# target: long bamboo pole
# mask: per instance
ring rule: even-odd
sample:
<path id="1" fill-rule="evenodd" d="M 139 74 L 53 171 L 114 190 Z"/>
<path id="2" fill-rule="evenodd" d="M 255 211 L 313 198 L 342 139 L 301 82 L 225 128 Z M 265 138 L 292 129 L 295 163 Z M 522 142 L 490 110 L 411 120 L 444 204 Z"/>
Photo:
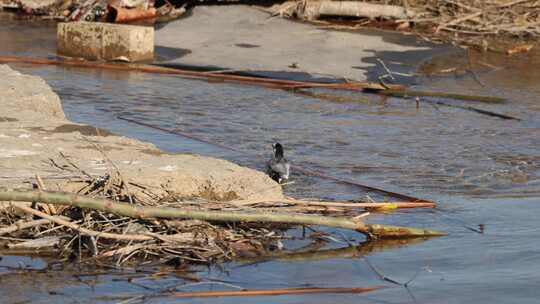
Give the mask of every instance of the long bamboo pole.
<path id="1" fill-rule="evenodd" d="M 274 203 L 284 203 L 294 205 L 329 207 L 337 207 L 357 209 L 390 209 L 413 208 L 435 208 L 436 206 L 435 202 L 425 201 L 416 201 L 394 202 L 374 202 L 370 203 L 360 202 L 357 203 L 353 202 L 321 201 L 300 200 L 289 198 L 274 200 L 263 199 L 253 200 L 237 200 L 229 202 L 232 204 L 243 206 L 265 203 L 271 204 Z"/>
<path id="2" fill-rule="evenodd" d="M 446 234 L 432 230 L 395 226 L 372 224 L 365 224 L 359 221 L 346 218 L 293 214 L 286 214 L 262 212 L 239 212 L 209 211 L 173 208 L 167 207 L 152 207 L 133 205 L 125 203 L 115 202 L 109 199 L 85 197 L 72 193 L 26 190 L 16 190 L 0 188 L 0 201 L 26 202 L 35 201 L 58 205 L 67 205 L 102 211 L 135 218 L 141 218 L 194 219 L 223 222 L 257 222 L 318 225 L 353 230 L 374 238 L 402 238 L 413 237 L 442 236 Z"/>

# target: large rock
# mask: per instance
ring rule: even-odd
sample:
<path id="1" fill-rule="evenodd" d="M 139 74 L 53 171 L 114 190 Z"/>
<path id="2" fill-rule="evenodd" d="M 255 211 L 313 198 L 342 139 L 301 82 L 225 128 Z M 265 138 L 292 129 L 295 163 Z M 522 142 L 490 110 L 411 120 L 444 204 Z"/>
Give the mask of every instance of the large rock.
<path id="1" fill-rule="evenodd" d="M 73 123 L 65 119 L 58 96 L 51 89 L 41 78 L 21 74 L 5 66 L 0 66 L 0 109 L 0 185 L 14 187 L 30 187 L 37 174 L 43 178 L 48 189 L 52 190 L 73 191 L 79 189 L 83 184 L 77 181 L 82 171 L 96 177 L 105 175 L 116 170 L 109 160 L 117 167 L 124 180 L 129 183 L 129 191 L 144 198 L 185 197 L 197 196 L 210 199 L 225 200 L 240 198 L 269 198 L 274 199 L 282 197 L 281 187 L 261 172 L 240 166 L 224 160 L 195 155 L 175 154 L 167 154 L 157 149 L 154 145 L 115 135 L 109 132 L 92 127 Z"/>
<path id="2" fill-rule="evenodd" d="M 23 117 L 28 114 L 30 116 L 42 115 L 61 119 L 65 118 L 59 97 L 55 94 L 43 79 L 29 75 L 25 75 L 13 70 L 6 65 L 0 65 L 0 93 L 0 105 L 2 109 L 0 116 L 4 116 L 8 113 L 21 117 Z"/>
<path id="3" fill-rule="evenodd" d="M 79 57 L 91 60 L 120 60 L 135 61 L 152 60 L 154 55 L 154 30 L 152 27 L 93 22 L 72 22 L 70 23 L 58 23 L 57 38 L 58 42 L 57 49 L 58 53 L 65 56 L 74 57 Z"/>

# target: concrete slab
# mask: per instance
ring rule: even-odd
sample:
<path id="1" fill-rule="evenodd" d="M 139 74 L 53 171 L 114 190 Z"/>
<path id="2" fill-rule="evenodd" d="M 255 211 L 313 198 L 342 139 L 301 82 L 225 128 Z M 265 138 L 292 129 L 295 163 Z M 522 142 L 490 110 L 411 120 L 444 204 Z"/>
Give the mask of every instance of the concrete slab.
<path id="1" fill-rule="evenodd" d="M 95 177 L 105 176 L 111 168 L 108 158 L 118 167 L 125 181 L 137 186 L 130 186 L 130 191 L 138 197 L 154 201 L 160 198 L 172 196 L 185 197 L 201 197 L 209 199 L 262 198 L 277 199 L 283 197 L 281 187 L 265 174 L 224 160 L 196 155 L 164 153 L 151 144 L 116 135 L 104 130 L 71 122 L 65 118 L 59 98 L 41 78 L 18 73 L 5 65 L 0 65 L 0 133 L 0 186 L 17 188 L 29 188 L 34 181 L 36 174 L 42 176 L 48 190 L 75 191 L 81 188 L 85 183 L 75 176 L 81 174 L 69 166 L 62 154 L 82 170 Z"/>
<path id="2" fill-rule="evenodd" d="M 137 61 L 152 60 L 154 56 L 154 29 L 151 27 L 92 22 L 73 22 L 69 23 L 59 23 L 57 34 L 58 44 L 57 46 L 59 54 L 72 57 L 80 57 L 91 60 L 116 60 L 120 59 L 132 62 Z"/>
<path id="3" fill-rule="evenodd" d="M 313 25 L 291 21 L 276 17 L 272 18 L 266 13 L 254 7 L 234 5 L 236 6 L 203 6 L 195 7 L 191 16 L 175 21 L 156 31 L 156 48 L 162 48 L 183 50 L 182 56 L 166 62 L 187 65 L 214 66 L 242 70 L 305 72 L 312 74 L 340 76 L 363 81 L 367 78 L 366 69 L 375 64 L 364 59 L 373 57 L 376 52 L 402 52 L 414 50 L 427 50 L 426 46 L 419 43 L 415 45 L 396 44 L 379 35 L 355 32 L 335 31 L 320 29 Z M 291 68 L 295 63 L 298 68 Z"/>

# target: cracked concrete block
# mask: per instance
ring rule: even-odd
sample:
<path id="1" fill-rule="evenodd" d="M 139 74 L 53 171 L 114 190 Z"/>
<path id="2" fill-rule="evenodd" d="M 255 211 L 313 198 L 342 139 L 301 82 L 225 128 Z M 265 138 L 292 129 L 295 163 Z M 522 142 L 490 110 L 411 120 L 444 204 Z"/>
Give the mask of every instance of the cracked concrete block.
<path id="1" fill-rule="evenodd" d="M 152 60 L 154 55 L 154 29 L 150 27 L 93 22 L 73 22 L 69 23 L 59 23 L 57 30 L 57 50 L 60 55 L 72 57 L 81 57 L 90 60 L 119 60 L 132 62 L 137 61 Z"/>

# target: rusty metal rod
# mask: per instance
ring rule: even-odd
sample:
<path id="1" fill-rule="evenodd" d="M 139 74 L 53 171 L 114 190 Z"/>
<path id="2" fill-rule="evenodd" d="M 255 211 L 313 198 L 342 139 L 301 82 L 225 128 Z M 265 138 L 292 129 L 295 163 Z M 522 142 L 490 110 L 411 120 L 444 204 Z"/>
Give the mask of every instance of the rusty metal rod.
<path id="1" fill-rule="evenodd" d="M 134 71 L 148 73 L 172 75 L 178 75 L 185 78 L 200 79 L 247 84 L 255 85 L 270 88 L 292 90 L 302 88 L 320 88 L 346 90 L 353 91 L 374 90 L 374 91 L 387 89 L 380 84 L 368 82 L 332 83 L 307 82 L 256 77 L 203 72 L 161 67 L 145 64 L 106 63 L 100 62 L 92 62 L 80 60 L 56 60 L 9 56 L 0 57 L 0 63 L 20 63 L 44 65 L 49 65 L 66 66 L 84 68 L 94 68 L 125 71 Z M 401 86 L 392 87 L 396 89 L 402 88 Z"/>
<path id="2" fill-rule="evenodd" d="M 69 60 L 56 60 L 9 56 L 0 56 L 0 63 L 20 63 L 48 65 L 70 66 L 84 68 L 95 68 L 125 71 L 134 71 L 157 74 L 176 75 L 186 78 L 193 79 L 201 79 L 253 85 L 269 88 L 278 89 L 293 90 L 311 88 L 322 88 L 326 89 L 354 91 L 387 95 L 398 97 L 419 96 L 436 97 L 466 101 L 475 101 L 495 103 L 504 102 L 506 99 L 498 97 L 468 95 L 448 93 L 413 91 L 407 89 L 401 85 L 382 84 L 370 82 L 327 83 L 285 80 L 262 77 L 234 75 L 221 73 L 204 72 L 155 66 L 156 65 L 142 64 L 106 63 L 67 59 Z"/>

